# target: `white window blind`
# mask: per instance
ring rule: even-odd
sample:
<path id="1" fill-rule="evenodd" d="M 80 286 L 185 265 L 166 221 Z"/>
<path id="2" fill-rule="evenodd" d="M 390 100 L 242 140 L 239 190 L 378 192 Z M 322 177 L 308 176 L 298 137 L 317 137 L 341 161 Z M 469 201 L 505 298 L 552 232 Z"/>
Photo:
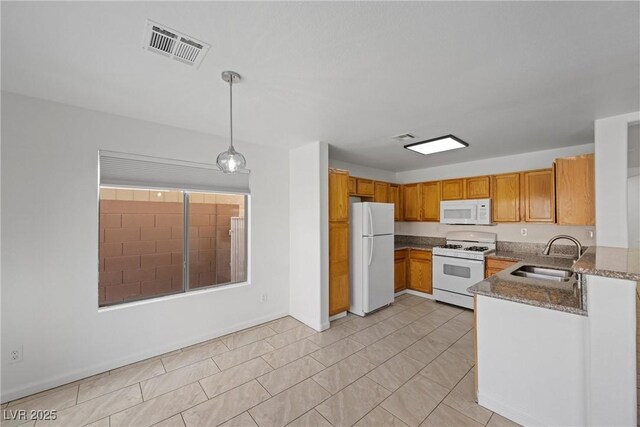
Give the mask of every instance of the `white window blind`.
<path id="1" fill-rule="evenodd" d="M 226 174 L 219 170 L 216 165 L 159 158 L 137 155 L 104 151 L 100 151 L 99 155 L 100 171 L 100 185 L 131 186 L 170 189 L 224 192 L 240 194 L 250 194 L 249 171 L 243 171 L 238 173 Z"/>

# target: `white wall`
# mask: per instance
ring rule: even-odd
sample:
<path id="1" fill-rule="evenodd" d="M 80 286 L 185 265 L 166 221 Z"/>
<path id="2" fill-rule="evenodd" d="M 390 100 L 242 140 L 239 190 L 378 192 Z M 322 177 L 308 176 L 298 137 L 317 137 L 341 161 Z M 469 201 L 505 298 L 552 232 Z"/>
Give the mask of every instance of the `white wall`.
<path id="1" fill-rule="evenodd" d="M 627 199 L 627 167 L 628 131 L 629 123 L 640 121 L 640 112 L 627 114 L 595 120 L 595 145 L 596 207 L 596 223 L 598 238 L 598 245 L 628 248 Z"/>
<path id="2" fill-rule="evenodd" d="M 329 309 L 328 304 L 328 145 L 319 141 L 290 150 L 290 216 L 291 220 L 290 231 L 290 315 L 319 331 L 329 328 L 328 313 Z"/>
<path id="3" fill-rule="evenodd" d="M 394 172 L 378 169 L 346 162 L 333 159 L 329 159 L 329 166 L 333 168 L 348 170 L 351 176 L 389 182 L 396 182 L 396 173 Z"/>
<path id="4" fill-rule="evenodd" d="M 237 149 L 246 155 L 251 171 L 251 284 L 196 292 L 99 311 L 97 306 L 98 296 L 97 170 L 99 149 L 128 152 L 184 160 L 215 162 L 216 155 L 226 148 L 227 141 L 203 134 L 2 92 L 2 225 L 2 304 L 1 308 L 2 366 L 2 402 L 243 328 L 287 314 L 289 310 L 289 156 L 287 151 L 238 142 Z M 6 352 L 24 345 L 24 362 L 7 364 Z M 260 295 L 267 293 L 269 299 L 261 304 Z"/>
<path id="5" fill-rule="evenodd" d="M 628 207 L 627 205 L 628 225 L 628 244 L 629 248 L 640 248 L 640 175 L 638 175 L 627 178 L 627 199 Z"/>

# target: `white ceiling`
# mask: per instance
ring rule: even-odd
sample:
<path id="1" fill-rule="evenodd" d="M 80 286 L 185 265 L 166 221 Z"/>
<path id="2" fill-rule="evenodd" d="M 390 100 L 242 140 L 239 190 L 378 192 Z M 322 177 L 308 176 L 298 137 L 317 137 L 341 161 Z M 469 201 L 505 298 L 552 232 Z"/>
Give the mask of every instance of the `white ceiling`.
<path id="1" fill-rule="evenodd" d="M 479 2 L 382 3 L 109 2 L 2 2 L 2 90 L 224 136 L 228 136 L 228 87 L 220 78 L 220 72 L 228 68 L 241 73 L 245 80 L 234 88 L 234 132 L 239 140 L 268 145 L 290 147 L 316 140 L 330 142 L 332 158 L 393 171 L 398 171 L 593 142 L 593 119 L 639 110 L 640 41 L 639 2 Z M 213 45 L 199 70 L 142 50 L 142 35 L 147 17 Z M 424 139 L 452 133 L 471 144 L 469 148 L 425 157 L 404 149 L 389 137 L 406 131 Z"/>

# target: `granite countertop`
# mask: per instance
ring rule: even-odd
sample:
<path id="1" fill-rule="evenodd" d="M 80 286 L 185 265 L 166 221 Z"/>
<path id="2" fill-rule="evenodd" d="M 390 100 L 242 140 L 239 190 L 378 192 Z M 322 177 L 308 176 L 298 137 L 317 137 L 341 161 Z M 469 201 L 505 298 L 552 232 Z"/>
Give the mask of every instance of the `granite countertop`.
<path id="1" fill-rule="evenodd" d="M 397 250 L 409 249 L 422 250 L 431 251 L 435 245 L 430 244 L 412 243 L 402 243 L 396 242 L 395 245 L 394 249 Z"/>
<path id="2" fill-rule="evenodd" d="M 475 294 L 512 301 L 529 305 L 561 311 L 579 315 L 586 315 L 586 295 L 584 287 L 579 289 L 576 275 L 572 276 L 568 282 L 558 282 L 515 276 L 510 274 L 524 265 L 534 265 L 543 267 L 571 269 L 573 264 L 573 259 L 569 257 L 557 256 L 547 256 L 523 253 L 499 251 L 491 256 L 519 260 L 518 263 L 470 287 L 468 291 Z"/>
<path id="3" fill-rule="evenodd" d="M 573 270 L 578 273 L 636 281 L 640 281 L 640 249 L 631 249 L 596 246 L 588 248 L 581 258 L 573 265 Z"/>

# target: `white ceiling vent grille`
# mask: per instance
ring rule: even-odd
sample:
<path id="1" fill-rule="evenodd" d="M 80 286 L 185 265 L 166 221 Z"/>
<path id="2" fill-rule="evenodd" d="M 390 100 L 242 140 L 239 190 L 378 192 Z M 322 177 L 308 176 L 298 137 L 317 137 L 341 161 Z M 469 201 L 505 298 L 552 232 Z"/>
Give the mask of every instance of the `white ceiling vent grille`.
<path id="1" fill-rule="evenodd" d="M 406 134 L 397 135 L 392 137 L 392 139 L 402 142 L 411 141 L 409 140 L 415 139 L 415 136 L 409 133 L 404 133 Z"/>
<path id="2" fill-rule="evenodd" d="M 200 64 L 208 51 L 210 46 L 205 43 L 150 20 L 147 20 L 143 42 L 143 48 L 148 50 L 197 68 Z"/>

